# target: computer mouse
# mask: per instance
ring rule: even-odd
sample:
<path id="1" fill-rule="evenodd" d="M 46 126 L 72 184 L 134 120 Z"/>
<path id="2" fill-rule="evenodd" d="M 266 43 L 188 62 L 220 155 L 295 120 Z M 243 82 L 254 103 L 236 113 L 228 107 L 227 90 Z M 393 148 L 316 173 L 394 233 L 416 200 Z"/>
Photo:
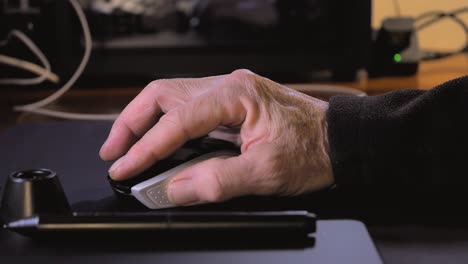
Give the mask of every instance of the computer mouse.
<path id="1" fill-rule="evenodd" d="M 168 179 L 185 169 L 196 164 L 215 157 L 224 157 L 226 158 L 236 156 L 240 154 L 240 148 L 236 145 L 228 141 L 207 137 L 197 138 L 199 139 L 190 140 L 172 154 L 166 158 L 157 162 L 151 167 L 142 173 L 128 180 L 117 181 L 112 179 L 107 175 L 108 180 L 115 193 L 119 196 L 128 197 L 132 197 L 137 200 L 148 208 L 153 209 L 160 209 L 164 208 L 175 207 L 169 200 L 166 193 Z"/>

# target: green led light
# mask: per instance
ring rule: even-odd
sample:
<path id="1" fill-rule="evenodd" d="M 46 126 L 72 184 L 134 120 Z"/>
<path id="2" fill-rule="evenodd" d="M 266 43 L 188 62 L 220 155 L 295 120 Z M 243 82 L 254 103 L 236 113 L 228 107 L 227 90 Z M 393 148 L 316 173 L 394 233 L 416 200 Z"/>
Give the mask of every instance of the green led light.
<path id="1" fill-rule="evenodd" d="M 393 56 L 394 61 L 398 63 L 399 62 L 401 62 L 402 58 L 401 54 L 397 53 Z"/>

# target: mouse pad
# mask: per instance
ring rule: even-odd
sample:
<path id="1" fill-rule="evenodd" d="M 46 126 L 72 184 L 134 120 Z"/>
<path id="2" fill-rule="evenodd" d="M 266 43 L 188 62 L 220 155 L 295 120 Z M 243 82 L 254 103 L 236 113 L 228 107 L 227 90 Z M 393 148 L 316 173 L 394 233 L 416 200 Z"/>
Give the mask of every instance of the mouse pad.
<path id="1" fill-rule="evenodd" d="M 305 245 L 278 245 L 265 247 L 249 244 L 223 247 L 219 245 L 192 245 L 175 250 L 164 248 L 164 241 L 129 241 L 123 240 L 104 243 L 97 242 L 69 241 L 62 243 L 37 243 L 8 231 L 0 230 L 0 255 L 9 256 L 18 263 L 33 260 L 42 261 L 63 262 L 71 263 L 85 261 L 97 257 L 102 262 L 122 263 L 132 261 L 142 263 L 163 261 L 201 263 L 250 263 L 283 263 L 292 261 L 296 263 L 308 263 L 315 259 L 322 263 L 380 263 L 380 258 L 364 225 L 357 221 L 330 220 L 318 222 L 314 243 Z M 0 184 L 4 184 L 7 176 L 13 171 L 37 168 L 46 168 L 56 171 L 72 209 L 76 211 L 142 211 L 149 210 L 134 200 L 121 200 L 114 193 L 107 180 L 107 170 L 112 163 L 100 160 L 98 153 L 112 125 L 110 122 L 95 122 L 69 121 L 19 125 L 0 134 Z M 309 209 L 304 205 L 309 203 L 306 198 L 289 199 L 258 197 L 245 197 L 224 203 L 193 207 L 165 209 L 170 210 L 282 210 Z M 68 256 L 74 256 L 73 261 Z M 119 258 L 114 257 L 119 253 Z"/>

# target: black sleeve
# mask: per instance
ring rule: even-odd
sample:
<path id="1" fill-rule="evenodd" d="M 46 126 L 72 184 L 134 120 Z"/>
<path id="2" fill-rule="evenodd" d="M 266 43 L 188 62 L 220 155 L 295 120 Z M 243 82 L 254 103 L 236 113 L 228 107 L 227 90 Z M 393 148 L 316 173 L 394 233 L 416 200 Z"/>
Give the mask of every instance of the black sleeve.
<path id="1" fill-rule="evenodd" d="M 333 97 L 330 101 L 327 119 L 331 159 L 337 188 L 373 187 L 379 189 L 392 188 L 394 194 L 406 187 L 415 188 L 419 190 L 442 189 L 448 190 L 461 187 L 468 187 L 468 75 L 442 84 L 428 91 L 414 90 L 397 91 L 377 96 L 359 97 L 347 97 L 341 96 Z"/>

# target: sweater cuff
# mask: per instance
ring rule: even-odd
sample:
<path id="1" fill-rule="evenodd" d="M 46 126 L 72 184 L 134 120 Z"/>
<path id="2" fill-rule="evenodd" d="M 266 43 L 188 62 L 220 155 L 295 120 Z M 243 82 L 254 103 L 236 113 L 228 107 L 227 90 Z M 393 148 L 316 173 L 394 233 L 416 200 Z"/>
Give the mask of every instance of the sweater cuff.
<path id="1" fill-rule="evenodd" d="M 364 101 L 364 97 L 346 96 L 335 96 L 330 99 L 329 104 L 329 108 L 327 114 L 328 130 L 329 152 L 336 186 L 339 187 L 349 185 L 363 185 L 365 182 L 362 172 L 362 161 L 360 135 L 360 126 L 361 122 L 360 118 L 362 106 Z"/>

